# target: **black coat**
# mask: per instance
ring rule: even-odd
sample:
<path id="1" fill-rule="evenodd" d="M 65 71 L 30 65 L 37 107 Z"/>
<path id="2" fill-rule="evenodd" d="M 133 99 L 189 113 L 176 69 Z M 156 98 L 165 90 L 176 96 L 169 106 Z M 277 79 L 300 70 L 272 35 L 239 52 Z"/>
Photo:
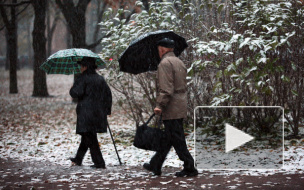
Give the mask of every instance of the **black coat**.
<path id="1" fill-rule="evenodd" d="M 77 117 L 76 133 L 79 134 L 87 132 L 100 133 L 107 132 L 107 115 L 111 115 L 112 97 L 111 91 L 104 78 L 96 73 L 89 73 L 85 71 L 77 78 L 70 91 L 70 95 L 74 98 L 78 98 L 78 101 L 76 109 Z"/>

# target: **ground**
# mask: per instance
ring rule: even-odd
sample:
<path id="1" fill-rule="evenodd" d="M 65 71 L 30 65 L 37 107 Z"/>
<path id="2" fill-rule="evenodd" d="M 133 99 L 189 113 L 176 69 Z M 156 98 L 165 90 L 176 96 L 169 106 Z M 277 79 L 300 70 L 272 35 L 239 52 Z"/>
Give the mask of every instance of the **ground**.
<path id="1" fill-rule="evenodd" d="M 92 169 L 87 166 L 82 166 L 64 167 L 48 162 L 40 162 L 36 161 L 30 162 L 22 162 L 10 159 L 6 160 L 0 159 L 1 163 L 1 168 L 0 187 L 4 189 L 92 189 L 291 189 L 303 189 L 304 176 L 300 174 L 286 174 L 282 173 L 253 176 L 242 174 L 228 174 L 224 175 L 217 172 L 202 171 L 197 177 L 184 177 L 182 178 L 174 177 L 174 173 L 177 169 L 172 167 L 164 168 L 162 177 L 154 176 L 150 173 L 145 171 L 139 166 L 112 166 L 105 169 Z"/>
<path id="2" fill-rule="evenodd" d="M 8 72 L 0 69 L 0 167 L 0 189 L 91 189 L 225 189 L 304 189 L 304 156 L 303 139 L 294 139 L 286 142 L 284 162 L 284 168 L 276 170 L 250 170 L 238 171 L 231 170 L 215 171 L 199 170 L 199 176 L 190 178 L 176 178 L 173 173 L 182 169 L 182 163 L 176 155 L 173 149 L 169 153 L 160 177 L 154 176 L 142 168 L 142 164 L 149 161 L 154 152 L 139 150 L 131 144 L 135 133 L 135 123 L 125 117 L 125 113 L 116 105 L 113 106 L 113 112 L 109 120 L 110 126 L 113 133 L 119 154 L 123 163 L 120 167 L 109 133 L 99 134 L 98 139 L 107 167 L 106 169 L 93 169 L 89 167 L 92 163 L 89 153 L 86 155 L 83 166 L 72 166 L 68 158 L 74 156 L 79 144 L 80 138 L 75 133 L 76 116 L 75 112 L 76 104 L 72 103 L 68 93 L 73 81 L 73 76 L 57 75 L 47 75 L 48 90 L 51 96 L 47 98 L 31 97 L 33 86 L 33 72 L 29 70 L 18 70 L 18 94 L 8 94 L 9 83 Z M 194 152 L 193 133 L 190 131 L 187 140 L 189 150 L 192 156 Z"/>

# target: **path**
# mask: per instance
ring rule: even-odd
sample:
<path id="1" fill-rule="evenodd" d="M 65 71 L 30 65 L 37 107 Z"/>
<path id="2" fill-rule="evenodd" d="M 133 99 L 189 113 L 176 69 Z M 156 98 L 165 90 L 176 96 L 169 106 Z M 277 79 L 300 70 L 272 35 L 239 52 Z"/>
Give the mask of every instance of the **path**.
<path id="1" fill-rule="evenodd" d="M 105 169 L 92 169 L 88 166 L 84 166 L 64 167 L 47 162 L 20 162 L 10 159 L 8 160 L 0 159 L 1 163 L 0 178 L 0 188 L 5 189 L 90 189 L 286 189 L 290 190 L 295 189 L 304 189 L 304 174 L 286 174 L 281 173 L 267 176 L 248 176 L 236 174 L 232 175 L 217 175 L 217 173 L 204 171 L 196 177 L 177 178 L 173 175 L 179 168 L 164 168 L 162 177 L 155 176 L 139 167 L 118 166 Z"/>

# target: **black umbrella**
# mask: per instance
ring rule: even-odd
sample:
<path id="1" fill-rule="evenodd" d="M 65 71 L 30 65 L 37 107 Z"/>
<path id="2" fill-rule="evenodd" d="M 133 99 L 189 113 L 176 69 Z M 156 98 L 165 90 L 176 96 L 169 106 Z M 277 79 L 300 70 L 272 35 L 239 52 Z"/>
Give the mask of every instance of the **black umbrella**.
<path id="1" fill-rule="evenodd" d="M 160 61 L 159 57 L 156 43 L 160 40 L 164 38 L 168 38 L 174 40 L 174 52 L 176 56 L 179 56 L 185 48 L 189 47 L 188 46 L 185 39 L 172 31 L 168 30 L 158 30 L 158 31 L 146 33 L 142 35 L 138 38 L 132 41 L 129 46 L 121 55 L 119 59 L 120 71 L 126 72 L 128 73 L 137 74 L 149 71 L 153 71 L 157 70 L 157 67 Z"/>

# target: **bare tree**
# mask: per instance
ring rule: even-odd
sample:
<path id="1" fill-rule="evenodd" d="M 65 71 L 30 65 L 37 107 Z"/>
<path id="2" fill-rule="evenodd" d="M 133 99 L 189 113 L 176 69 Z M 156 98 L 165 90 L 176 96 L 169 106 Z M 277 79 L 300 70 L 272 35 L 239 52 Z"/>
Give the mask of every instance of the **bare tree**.
<path id="1" fill-rule="evenodd" d="M 52 42 L 54 33 L 57 26 L 57 23 L 60 18 L 60 10 L 58 9 L 53 8 L 54 6 L 52 2 L 54 1 L 47 1 L 47 56 L 50 56 L 52 52 Z M 55 11 L 52 22 L 51 23 L 52 7 Z"/>
<path id="2" fill-rule="evenodd" d="M 19 6 L 30 3 L 28 2 L 30 1 L 24 1 L 17 3 L 17 0 L 13 0 L 12 3 L 7 3 L 6 4 L 4 0 L 0 0 L 0 13 L 2 17 L 4 23 L 7 30 L 7 49 L 8 53 L 7 53 L 10 65 L 9 69 L 10 81 L 9 89 L 9 93 L 18 93 L 17 78 L 17 65 L 18 57 L 17 42 L 18 38 L 17 31 L 17 16 L 26 9 L 27 6 L 20 11 L 21 12 L 16 12 L 16 8 Z M 10 7 L 10 20 L 7 14 L 7 9 L 6 11 L 5 7 Z"/>
<path id="3" fill-rule="evenodd" d="M 93 38 L 92 41 L 94 42 L 98 40 L 98 36 L 100 28 L 98 24 L 99 23 L 102 21 L 104 12 L 105 12 L 107 5 L 108 5 L 107 2 L 103 2 L 102 4 L 102 0 L 98 0 L 96 1 L 97 7 L 97 12 L 96 10 L 97 14 L 96 12 L 97 17 L 97 21 L 95 29 L 93 34 Z M 92 50 L 95 51 L 96 49 L 96 47 L 93 47 Z"/>
<path id="4" fill-rule="evenodd" d="M 76 6 L 74 4 L 73 0 L 56 0 L 57 5 L 59 6 L 68 24 L 71 34 L 73 38 L 72 41 L 73 47 L 78 48 L 86 48 L 90 47 L 86 44 L 86 29 L 85 31 L 86 24 L 85 15 L 87 7 L 91 0 L 79 0 Z"/>

